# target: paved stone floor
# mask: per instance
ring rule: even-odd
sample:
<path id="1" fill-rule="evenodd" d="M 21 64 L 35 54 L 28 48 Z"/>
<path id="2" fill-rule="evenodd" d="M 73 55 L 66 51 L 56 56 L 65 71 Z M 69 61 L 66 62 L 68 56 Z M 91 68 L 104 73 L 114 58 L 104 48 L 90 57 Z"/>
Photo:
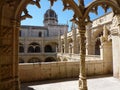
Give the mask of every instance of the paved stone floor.
<path id="1" fill-rule="evenodd" d="M 21 87 L 22 89 L 23 90 L 78 90 L 78 79 L 63 79 L 65 80 L 61 79 L 63 80 L 58 80 L 42 81 L 38 82 L 26 83 L 22 83 Z M 120 90 L 120 80 L 114 78 L 110 76 L 108 78 L 108 76 L 106 77 L 94 77 L 87 79 L 88 83 L 88 90 Z"/>

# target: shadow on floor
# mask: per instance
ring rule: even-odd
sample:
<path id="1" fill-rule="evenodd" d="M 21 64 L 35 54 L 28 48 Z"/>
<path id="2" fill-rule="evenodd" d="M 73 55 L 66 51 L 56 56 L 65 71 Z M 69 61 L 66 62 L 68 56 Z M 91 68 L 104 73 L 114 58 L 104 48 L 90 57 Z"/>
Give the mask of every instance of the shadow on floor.
<path id="1" fill-rule="evenodd" d="M 72 81 L 80 80 L 77 78 L 64 78 L 66 79 L 53 80 L 49 80 L 39 81 L 26 83 L 21 83 L 21 90 L 36 90 L 31 87 L 31 86 L 36 85 L 41 85 L 53 83 L 53 84 L 59 82 Z M 113 75 L 102 75 L 98 76 L 90 76 L 86 78 L 89 79 L 102 78 L 111 77 Z"/>

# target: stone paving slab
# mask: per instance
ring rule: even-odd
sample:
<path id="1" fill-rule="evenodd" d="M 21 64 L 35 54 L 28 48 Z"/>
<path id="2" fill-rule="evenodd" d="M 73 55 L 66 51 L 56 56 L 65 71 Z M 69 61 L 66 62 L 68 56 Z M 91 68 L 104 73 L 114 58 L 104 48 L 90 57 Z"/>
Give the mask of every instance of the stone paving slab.
<path id="1" fill-rule="evenodd" d="M 78 87 L 78 79 L 63 79 L 65 80 L 61 79 L 63 80 L 58 80 L 42 81 L 38 82 L 26 83 L 22 83 L 21 87 L 22 89 L 23 90 L 79 90 Z M 120 80 L 116 79 L 112 77 L 98 77 L 96 78 L 91 78 L 87 79 L 88 83 L 88 90 L 120 90 Z"/>

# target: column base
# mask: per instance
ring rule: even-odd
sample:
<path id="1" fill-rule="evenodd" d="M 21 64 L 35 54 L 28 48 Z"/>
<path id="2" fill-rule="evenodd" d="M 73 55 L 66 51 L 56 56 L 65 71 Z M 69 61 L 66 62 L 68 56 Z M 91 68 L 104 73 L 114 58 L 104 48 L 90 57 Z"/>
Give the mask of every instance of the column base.
<path id="1" fill-rule="evenodd" d="M 80 77 L 79 80 L 79 90 L 88 90 L 87 86 L 87 82 L 85 77 Z"/>
<path id="2" fill-rule="evenodd" d="M 83 88 L 80 88 L 79 86 L 79 90 L 88 90 L 87 87 Z"/>

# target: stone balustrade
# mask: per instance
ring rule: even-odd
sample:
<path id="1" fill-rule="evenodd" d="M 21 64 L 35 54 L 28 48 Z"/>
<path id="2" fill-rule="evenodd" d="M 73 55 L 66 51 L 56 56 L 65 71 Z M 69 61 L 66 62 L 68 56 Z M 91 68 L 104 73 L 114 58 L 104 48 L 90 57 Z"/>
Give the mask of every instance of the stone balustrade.
<path id="1" fill-rule="evenodd" d="M 79 61 L 73 61 L 75 62 L 71 61 L 67 62 L 63 61 L 65 62 L 54 62 L 44 63 L 46 62 L 40 63 L 34 63 L 30 64 L 26 63 L 22 64 L 19 65 L 19 73 L 21 82 L 39 81 L 42 80 L 56 79 L 69 78 L 78 78 L 79 76 Z M 102 60 L 94 60 L 92 61 L 86 61 L 86 71 L 88 76 L 102 75 L 106 74 L 110 74 L 112 73 L 112 62 L 105 62 Z M 111 67 L 108 67 L 108 65 L 111 66 Z"/>
<path id="2" fill-rule="evenodd" d="M 80 54 L 75 54 L 69 53 L 71 54 L 67 53 L 61 54 L 62 53 L 57 53 L 57 57 L 62 59 L 61 60 L 62 62 L 65 57 L 67 60 L 68 61 L 79 61 L 80 59 Z M 101 55 L 86 55 L 86 61 L 89 61 L 92 60 L 90 61 L 95 60 L 102 60 L 100 56 Z"/>

